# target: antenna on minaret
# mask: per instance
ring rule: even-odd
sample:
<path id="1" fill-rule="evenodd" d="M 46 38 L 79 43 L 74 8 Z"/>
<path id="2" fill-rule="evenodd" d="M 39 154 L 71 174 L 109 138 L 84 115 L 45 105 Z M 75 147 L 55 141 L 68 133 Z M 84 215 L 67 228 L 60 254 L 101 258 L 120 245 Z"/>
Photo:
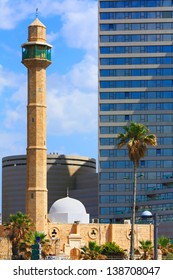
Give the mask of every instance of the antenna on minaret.
<path id="1" fill-rule="evenodd" d="M 36 19 L 38 16 L 38 8 L 36 8 Z"/>
<path id="2" fill-rule="evenodd" d="M 69 197 L 69 188 L 67 186 L 67 197 Z"/>

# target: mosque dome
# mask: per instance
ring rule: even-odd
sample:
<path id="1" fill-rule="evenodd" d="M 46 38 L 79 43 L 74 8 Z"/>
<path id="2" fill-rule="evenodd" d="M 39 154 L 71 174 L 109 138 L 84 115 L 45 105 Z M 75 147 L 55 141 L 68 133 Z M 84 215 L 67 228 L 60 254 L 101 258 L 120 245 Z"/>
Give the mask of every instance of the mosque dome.
<path id="1" fill-rule="evenodd" d="M 86 211 L 85 207 L 79 200 L 71 198 L 68 195 L 67 197 L 60 199 L 54 202 L 49 211 L 49 220 L 54 223 L 75 223 L 73 222 L 78 221 L 81 223 L 89 223 L 89 214 L 86 213 Z"/>
<path id="2" fill-rule="evenodd" d="M 58 213 L 76 213 L 78 212 L 86 214 L 86 210 L 84 206 L 79 200 L 71 198 L 67 196 L 67 197 L 60 199 L 54 202 L 50 209 L 49 213 L 57 212 Z"/>

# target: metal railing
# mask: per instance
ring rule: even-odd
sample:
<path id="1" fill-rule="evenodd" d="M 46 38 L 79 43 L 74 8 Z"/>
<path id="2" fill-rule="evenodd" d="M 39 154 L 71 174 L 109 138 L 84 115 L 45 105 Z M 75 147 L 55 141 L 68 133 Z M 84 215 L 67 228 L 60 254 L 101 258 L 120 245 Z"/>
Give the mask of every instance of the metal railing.
<path id="1" fill-rule="evenodd" d="M 27 59 L 34 58 L 50 60 L 51 62 L 51 52 L 49 48 L 46 47 L 48 46 L 44 46 L 39 49 L 38 46 L 33 46 L 31 47 L 23 48 L 22 55 L 22 60 Z"/>

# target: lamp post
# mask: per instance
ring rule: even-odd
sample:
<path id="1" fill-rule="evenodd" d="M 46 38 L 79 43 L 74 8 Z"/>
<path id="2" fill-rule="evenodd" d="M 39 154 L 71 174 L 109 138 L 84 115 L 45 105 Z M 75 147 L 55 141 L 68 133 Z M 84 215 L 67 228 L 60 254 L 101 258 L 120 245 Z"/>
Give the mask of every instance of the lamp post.
<path id="1" fill-rule="evenodd" d="M 147 210 L 143 212 L 141 216 L 143 219 L 152 218 L 153 218 L 154 224 L 154 260 L 158 260 L 158 228 L 157 217 L 157 213 L 152 214 L 150 211 Z"/>

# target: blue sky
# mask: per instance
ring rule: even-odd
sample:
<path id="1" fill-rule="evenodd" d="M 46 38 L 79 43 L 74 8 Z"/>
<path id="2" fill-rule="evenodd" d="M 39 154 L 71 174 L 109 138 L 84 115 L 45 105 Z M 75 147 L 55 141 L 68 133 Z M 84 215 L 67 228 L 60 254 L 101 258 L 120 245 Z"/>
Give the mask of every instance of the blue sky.
<path id="1" fill-rule="evenodd" d="M 36 18 L 36 10 L 38 7 L 38 17 L 47 28 L 47 42 L 53 45 L 52 52 L 52 65 L 47 68 L 47 152 L 50 153 L 54 152 L 67 155 L 74 154 L 96 158 L 97 159 L 97 56 L 97 0 L 0 0 L 0 107 L 0 169 L 2 169 L 2 158 L 6 156 L 24 154 L 26 153 L 26 116 L 27 94 L 27 70 L 21 62 L 21 44 L 27 42 L 28 26 Z M 0 200 L 0 210 L 1 208 L 1 198 Z M 2 172 L 0 178 L 1 183 Z"/>

